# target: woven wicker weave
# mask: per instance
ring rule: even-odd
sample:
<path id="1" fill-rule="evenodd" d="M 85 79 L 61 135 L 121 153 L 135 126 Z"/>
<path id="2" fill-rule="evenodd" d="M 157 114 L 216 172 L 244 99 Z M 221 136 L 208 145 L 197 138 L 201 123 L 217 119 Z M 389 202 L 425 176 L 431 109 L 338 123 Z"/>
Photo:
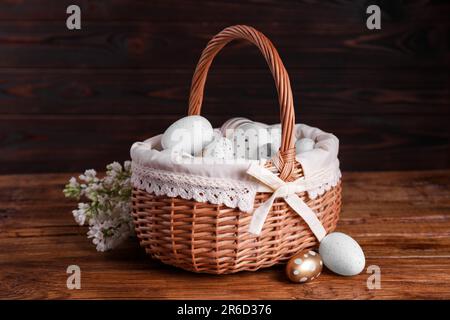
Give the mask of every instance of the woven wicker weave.
<path id="1" fill-rule="evenodd" d="M 259 236 L 255 236 L 247 232 L 252 214 L 242 212 L 235 208 L 164 196 L 157 196 L 135 188 L 132 195 L 134 224 L 140 243 L 151 256 L 164 262 L 190 271 L 222 274 L 248 270 L 252 271 L 282 262 L 301 250 L 313 248 L 318 245 L 317 240 L 304 221 L 281 198 L 275 201 Z M 300 164 L 295 161 L 295 139 L 293 131 L 295 123 L 295 117 L 291 87 L 288 75 L 276 50 L 272 44 L 263 34 L 248 26 L 234 26 L 225 29 L 214 37 L 203 51 L 193 77 L 189 106 L 189 115 L 195 115 L 200 113 L 207 73 L 214 57 L 227 43 L 234 39 L 245 39 L 256 45 L 264 56 L 274 77 L 278 93 L 282 128 L 282 143 L 276 162 L 268 162 L 267 167 L 285 181 L 292 181 L 303 176 Z M 341 187 L 340 183 L 315 199 L 309 199 L 306 193 L 298 194 L 317 215 L 327 232 L 333 231 L 336 226 L 341 208 Z M 272 195 L 268 193 L 258 193 L 255 199 L 256 208 Z"/>

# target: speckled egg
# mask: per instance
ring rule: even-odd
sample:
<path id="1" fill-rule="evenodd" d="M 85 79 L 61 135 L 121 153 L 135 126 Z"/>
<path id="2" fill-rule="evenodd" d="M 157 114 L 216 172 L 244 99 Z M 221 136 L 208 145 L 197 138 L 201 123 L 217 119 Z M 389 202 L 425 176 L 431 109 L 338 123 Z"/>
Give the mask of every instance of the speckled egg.
<path id="1" fill-rule="evenodd" d="M 164 133 L 161 140 L 162 149 L 172 149 L 182 153 L 184 152 L 193 155 L 199 152 L 208 144 L 213 140 L 213 130 L 212 126 L 208 120 L 201 116 L 196 115 L 192 116 L 188 116 L 180 119 L 172 124 Z"/>
<path id="2" fill-rule="evenodd" d="M 226 160 L 232 159 L 234 154 L 233 151 L 233 145 L 232 141 L 224 137 L 217 137 L 202 150 L 202 155 L 203 157 L 207 157 Z"/>
<path id="3" fill-rule="evenodd" d="M 323 267 L 323 263 L 321 257 L 317 252 L 309 250 L 305 250 L 293 256 L 289 261 L 286 266 L 286 274 L 289 279 L 293 282 L 300 283 L 305 283 L 313 280 L 318 277 L 321 273 Z"/>
<path id="4" fill-rule="evenodd" d="M 259 148 L 266 144 L 270 142 L 268 133 L 266 128 L 256 123 L 253 122 L 249 123 L 245 123 L 237 127 L 234 131 L 232 137 L 232 141 L 234 146 L 236 158 L 242 158 L 255 160 L 259 158 L 258 157 Z"/>
<path id="5" fill-rule="evenodd" d="M 365 256 L 359 244 L 351 237 L 341 232 L 334 232 L 325 236 L 321 241 L 319 248 L 320 255 L 322 256 L 323 262 L 328 269 L 338 274 L 346 276 L 351 276 L 359 274 L 365 268 Z"/>
<path id="6" fill-rule="evenodd" d="M 275 148 L 272 143 L 268 143 L 261 146 L 259 146 L 257 150 L 254 150 L 258 153 L 253 155 L 249 158 L 254 159 L 260 160 L 263 159 L 269 159 L 273 157 L 276 153 L 278 149 L 275 149 Z"/>
<path id="7" fill-rule="evenodd" d="M 272 155 L 276 154 L 279 150 L 281 146 L 281 125 L 279 124 L 274 124 L 276 125 L 269 126 L 268 129 L 269 136 L 271 147 L 271 149 Z"/>

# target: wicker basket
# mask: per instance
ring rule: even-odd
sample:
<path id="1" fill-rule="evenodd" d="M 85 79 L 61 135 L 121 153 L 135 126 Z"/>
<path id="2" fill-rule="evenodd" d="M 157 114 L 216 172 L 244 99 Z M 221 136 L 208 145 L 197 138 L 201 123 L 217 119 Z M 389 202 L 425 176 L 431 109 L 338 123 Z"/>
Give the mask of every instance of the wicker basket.
<path id="1" fill-rule="evenodd" d="M 253 271 L 285 261 L 299 251 L 316 247 L 318 241 L 301 217 L 288 206 L 282 198 L 276 199 L 259 236 L 253 235 L 248 232 L 251 214 L 220 204 L 203 203 L 177 197 L 159 196 L 134 187 L 132 197 L 134 222 L 137 236 L 148 254 L 162 262 L 192 271 L 219 274 L 233 273 L 245 270 Z M 266 165 L 272 172 L 276 172 L 283 181 L 293 181 L 303 176 L 302 168 L 295 158 L 295 139 L 293 133 L 295 118 L 292 94 L 288 75 L 276 50 L 272 44 L 263 34 L 248 26 L 233 26 L 223 30 L 212 39 L 204 50 L 196 68 L 193 78 L 189 103 L 189 115 L 196 115 L 200 113 L 205 82 L 209 68 L 215 55 L 229 42 L 235 39 L 244 39 L 256 45 L 264 56 L 275 79 L 281 113 L 282 141 L 277 161 L 269 161 Z M 341 187 L 340 183 L 315 199 L 310 199 L 305 191 L 297 195 L 316 213 L 327 232 L 333 231 L 336 226 L 341 208 Z M 255 208 L 270 197 L 271 193 L 257 193 L 254 204 Z"/>

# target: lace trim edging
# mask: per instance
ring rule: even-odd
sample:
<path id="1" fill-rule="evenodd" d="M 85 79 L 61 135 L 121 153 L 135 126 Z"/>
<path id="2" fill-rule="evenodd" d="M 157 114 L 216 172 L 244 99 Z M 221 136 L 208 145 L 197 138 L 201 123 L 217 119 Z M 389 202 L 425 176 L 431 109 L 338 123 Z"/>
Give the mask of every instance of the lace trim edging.
<path id="1" fill-rule="evenodd" d="M 194 200 L 198 202 L 209 202 L 213 204 L 223 204 L 231 208 L 239 208 L 239 210 L 246 212 L 251 212 L 253 208 L 256 191 L 256 187 L 251 184 L 229 179 L 206 177 L 185 174 L 181 174 L 145 167 L 133 162 L 132 165 L 132 174 L 131 181 L 134 187 L 159 196 L 166 195 L 170 197 L 180 197 L 187 200 Z"/>
<path id="2" fill-rule="evenodd" d="M 337 186 L 341 179 L 342 175 L 341 176 L 341 171 L 338 169 L 330 180 L 318 187 L 310 190 L 307 190 L 308 196 L 311 199 L 315 199 L 319 196 L 323 195 L 326 192 Z"/>
<path id="3" fill-rule="evenodd" d="M 182 174 L 151 168 L 132 162 L 132 174 L 131 181 L 133 186 L 139 189 L 159 196 L 166 195 L 170 197 L 180 197 L 186 200 L 194 200 L 198 202 L 209 202 L 213 204 L 223 204 L 231 208 L 237 208 L 244 212 L 252 212 L 257 189 L 253 184 L 229 179 L 206 177 L 186 174 Z M 306 191 L 310 199 L 315 199 L 331 189 L 337 185 L 341 179 L 341 171 L 338 169 L 330 180 L 316 188 Z"/>

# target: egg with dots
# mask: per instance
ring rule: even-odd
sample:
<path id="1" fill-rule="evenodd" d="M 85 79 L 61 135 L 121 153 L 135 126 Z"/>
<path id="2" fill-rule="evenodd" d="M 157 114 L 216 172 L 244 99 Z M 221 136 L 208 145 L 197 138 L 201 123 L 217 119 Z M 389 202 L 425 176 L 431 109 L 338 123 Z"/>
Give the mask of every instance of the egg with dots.
<path id="1" fill-rule="evenodd" d="M 254 122 L 246 118 L 240 117 L 235 117 L 237 118 L 232 118 L 228 120 L 222 125 L 220 129 L 222 136 L 229 138 L 231 137 L 235 129 L 241 125 L 246 123 L 250 123 Z"/>
<path id="2" fill-rule="evenodd" d="M 215 137 L 214 140 L 203 149 L 201 155 L 203 157 L 215 158 L 217 159 L 228 160 L 233 159 L 234 155 L 233 145 L 231 141 L 224 137 Z"/>
<path id="3" fill-rule="evenodd" d="M 286 266 L 286 274 L 289 279 L 293 282 L 298 283 L 305 283 L 313 280 L 318 277 L 321 273 L 323 267 L 323 263 L 321 257 L 317 252 L 309 250 L 305 250 L 293 256 L 289 261 Z"/>
<path id="4" fill-rule="evenodd" d="M 248 159 L 257 160 L 259 157 L 259 150 L 265 145 L 270 142 L 268 133 L 267 128 L 263 124 L 255 122 L 246 122 L 236 127 L 232 133 L 231 137 L 235 150 L 235 157 L 239 159 L 243 158 Z"/>

